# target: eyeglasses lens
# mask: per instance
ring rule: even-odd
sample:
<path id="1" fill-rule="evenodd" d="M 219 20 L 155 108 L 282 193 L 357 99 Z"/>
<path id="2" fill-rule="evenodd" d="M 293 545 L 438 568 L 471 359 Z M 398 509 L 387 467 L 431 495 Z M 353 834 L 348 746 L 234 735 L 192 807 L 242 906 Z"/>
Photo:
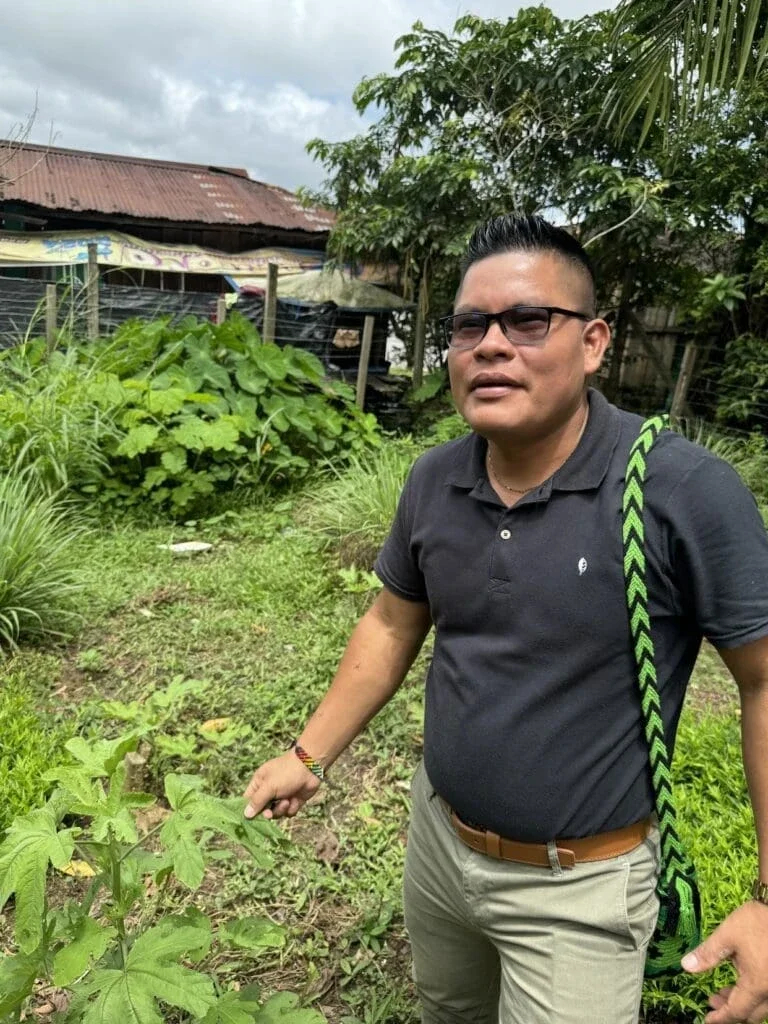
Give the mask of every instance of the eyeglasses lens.
<path id="1" fill-rule="evenodd" d="M 550 319 L 548 310 L 536 307 L 516 307 L 503 312 L 497 316 L 506 339 L 516 344 L 538 344 L 546 338 L 549 328 Z M 480 313 L 466 313 L 453 316 L 449 329 L 449 341 L 452 346 L 458 348 L 470 348 L 480 343 L 490 326 L 490 316 Z"/>

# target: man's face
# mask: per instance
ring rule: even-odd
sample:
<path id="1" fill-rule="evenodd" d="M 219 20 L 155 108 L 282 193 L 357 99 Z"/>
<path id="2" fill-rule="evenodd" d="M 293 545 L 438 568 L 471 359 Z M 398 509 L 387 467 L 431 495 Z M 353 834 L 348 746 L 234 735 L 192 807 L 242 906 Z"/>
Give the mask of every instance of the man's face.
<path id="1" fill-rule="evenodd" d="M 579 407 L 586 377 L 599 368 L 611 334 L 603 320 L 586 321 L 553 314 L 549 333 L 541 346 L 516 345 L 507 340 L 496 321 L 475 348 L 463 350 L 449 349 L 448 363 L 452 392 L 458 409 L 475 432 L 490 437 L 512 433 L 519 439 L 535 440 L 564 425 Z M 583 274 L 567 260 L 549 252 L 507 252 L 482 259 L 469 268 L 456 299 L 454 313 L 470 311 L 496 313 L 517 305 L 554 306 L 589 314 L 587 285 Z"/>

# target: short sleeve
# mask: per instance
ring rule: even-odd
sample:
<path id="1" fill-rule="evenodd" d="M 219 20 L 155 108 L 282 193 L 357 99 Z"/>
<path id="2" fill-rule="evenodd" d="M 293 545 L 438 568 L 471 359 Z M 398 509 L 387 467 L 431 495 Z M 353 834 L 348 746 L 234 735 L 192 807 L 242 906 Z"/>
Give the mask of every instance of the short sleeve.
<path id="1" fill-rule="evenodd" d="M 735 471 L 723 460 L 708 455 L 704 457 L 680 479 L 672 491 L 667 506 L 669 517 L 668 548 L 672 580 L 681 598 L 684 613 L 692 617 L 703 635 L 716 647 L 735 648 L 768 635 L 768 536 L 754 498 Z"/>
<path id="2" fill-rule="evenodd" d="M 412 542 L 413 518 L 415 503 L 415 477 L 418 463 L 411 470 L 400 497 L 396 514 L 388 536 L 375 562 L 374 570 L 385 586 L 397 596 L 407 600 L 422 602 L 427 600 L 425 581 L 417 561 Z"/>

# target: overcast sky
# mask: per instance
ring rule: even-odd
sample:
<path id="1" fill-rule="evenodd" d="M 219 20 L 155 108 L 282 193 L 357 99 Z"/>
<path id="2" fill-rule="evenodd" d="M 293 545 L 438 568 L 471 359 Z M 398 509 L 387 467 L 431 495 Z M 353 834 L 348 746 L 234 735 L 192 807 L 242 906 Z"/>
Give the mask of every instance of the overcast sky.
<path id="1" fill-rule="evenodd" d="M 72 148 L 247 168 L 254 178 L 288 187 L 318 184 L 323 172 L 304 152 L 305 143 L 316 135 L 331 141 L 349 137 L 365 127 L 351 104 L 351 92 L 363 76 L 392 69 L 394 40 L 420 18 L 428 27 L 450 29 L 457 17 L 469 10 L 484 17 L 508 18 L 518 7 L 502 0 L 275 0 L 130 0 L 119 4 L 103 0 L 27 0 L 13 5 L 6 1 L 0 10 L 0 138 L 39 106 L 30 141 Z M 554 0 L 549 5 L 561 18 L 576 17 L 615 5 L 614 0 Z"/>

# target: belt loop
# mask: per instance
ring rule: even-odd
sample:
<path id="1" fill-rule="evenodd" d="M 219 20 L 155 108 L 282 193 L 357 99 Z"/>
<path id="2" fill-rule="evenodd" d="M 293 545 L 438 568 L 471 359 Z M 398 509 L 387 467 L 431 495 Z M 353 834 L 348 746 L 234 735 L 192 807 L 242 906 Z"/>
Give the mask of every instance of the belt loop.
<path id="1" fill-rule="evenodd" d="M 558 876 L 563 874 L 563 869 L 560 862 L 556 840 L 547 842 L 547 854 L 550 868 L 551 868 L 553 875 Z"/>

